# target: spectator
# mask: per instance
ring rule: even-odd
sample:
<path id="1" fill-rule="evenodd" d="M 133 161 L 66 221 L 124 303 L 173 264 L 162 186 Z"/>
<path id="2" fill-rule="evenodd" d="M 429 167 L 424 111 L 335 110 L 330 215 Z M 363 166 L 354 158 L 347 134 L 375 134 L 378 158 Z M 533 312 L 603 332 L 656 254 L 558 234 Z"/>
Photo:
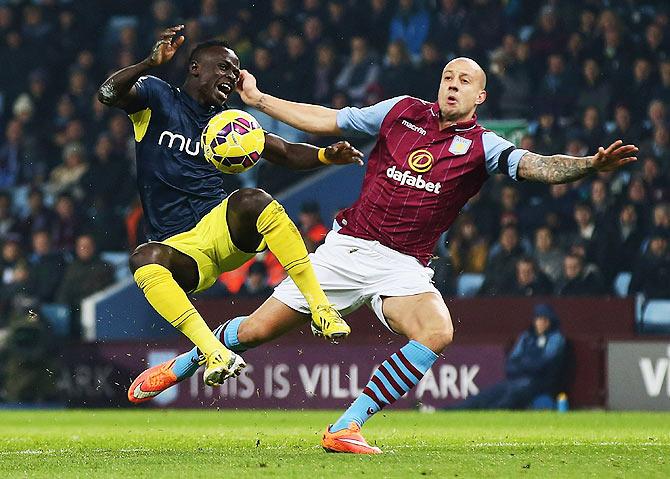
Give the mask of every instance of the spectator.
<path id="1" fill-rule="evenodd" d="M 70 331 L 70 336 L 78 339 L 81 335 L 81 326 L 79 314 L 81 300 L 112 284 L 114 280 L 114 272 L 113 267 L 101 260 L 97 256 L 95 240 L 89 235 L 81 235 L 76 238 L 75 259 L 67 268 L 56 297 L 58 302 L 69 306 L 73 313 Z"/>
<path id="2" fill-rule="evenodd" d="M 365 104 L 371 86 L 377 81 L 379 74 L 379 66 L 376 62 L 373 55 L 368 51 L 367 42 L 362 36 L 356 36 L 351 39 L 351 53 L 349 58 L 343 69 L 337 78 L 335 84 L 338 89 L 344 91 L 356 105 L 361 105 Z"/>
<path id="3" fill-rule="evenodd" d="M 479 233 L 477 226 L 470 215 L 464 214 L 458 219 L 455 229 L 455 234 L 450 238 L 448 246 L 450 259 L 453 270 L 458 274 L 463 273 L 483 273 L 486 266 L 488 251 L 488 245 L 486 240 Z"/>
<path id="4" fill-rule="evenodd" d="M 246 279 L 237 294 L 243 297 L 257 297 L 266 298 L 273 294 L 273 288 L 268 283 L 267 269 L 264 263 L 256 260 L 249 268 Z"/>
<path id="5" fill-rule="evenodd" d="M 647 117 L 645 120 L 643 125 L 645 137 L 652 136 L 655 130 L 660 127 L 666 127 L 668 123 L 668 118 L 666 112 L 666 105 L 660 99 L 656 98 L 649 103 L 647 111 Z"/>
<path id="6" fill-rule="evenodd" d="M 299 100 L 305 100 L 304 96 L 304 92 L 308 91 L 311 67 L 303 39 L 298 33 L 290 33 L 286 38 L 286 56 L 281 65 L 280 82 L 282 89 L 287 95 L 287 99 L 298 101 Z"/>
<path id="7" fill-rule="evenodd" d="M 25 156 L 24 144 L 22 140 L 23 130 L 21 123 L 17 120 L 11 120 L 7 125 L 5 132 L 5 140 L 0 147 L 0 189 L 5 189 L 13 187 L 19 184 L 20 180 L 20 173 L 23 165 L 27 163 Z"/>
<path id="8" fill-rule="evenodd" d="M 579 89 L 579 94 L 576 104 L 577 109 L 582 110 L 592 106 L 596 107 L 600 117 L 605 117 L 609 112 L 609 107 L 612 97 L 612 90 L 611 85 L 604 80 L 601 74 L 600 67 L 595 59 L 590 58 L 585 61 L 583 65 L 583 75 L 582 82 Z"/>
<path id="9" fill-rule="evenodd" d="M 253 56 L 253 70 L 255 75 L 257 75 L 259 87 L 261 87 L 270 94 L 274 94 L 278 93 L 281 83 L 281 79 L 274 64 L 271 52 L 268 48 L 262 46 L 255 48 Z"/>
<path id="10" fill-rule="evenodd" d="M 655 202 L 667 200 L 670 195 L 666 177 L 661 171 L 658 161 L 653 156 L 647 156 L 642 161 L 642 169 L 641 178 L 644 184 L 645 188 L 649 193 L 650 199 Z"/>
<path id="11" fill-rule="evenodd" d="M 64 148 L 63 155 L 63 163 L 52 170 L 46 189 L 51 195 L 58 195 L 62 193 L 67 193 L 79 200 L 83 200 L 85 192 L 82 179 L 88 170 L 88 165 L 86 161 L 86 156 L 83 145 L 76 143 L 70 143 Z"/>
<path id="12" fill-rule="evenodd" d="M 591 182 L 590 189 L 590 205 L 595 223 L 598 227 L 605 227 L 611 223 L 612 217 L 612 201 L 610 200 L 606 182 L 600 178 L 596 178 Z"/>
<path id="13" fill-rule="evenodd" d="M 0 322 L 11 314 L 14 303 L 20 297 L 25 295 L 29 278 L 29 271 L 27 263 L 21 249 L 19 235 L 11 235 L 7 237 L 2 245 L 2 253 L 0 259 Z M 1 322 L 0 326 L 4 326 Z"/>
<path id="14" fill-rule="evenodd" d="M 410 55 L 417 59 L 419 58 L 422 46 L 429 32 L 430 18 L 428 12 L 420 6 L 419 2 L 415 0 L 399 0 L 398 9 L 391 21 L 389 42 L 393 42 L 400 41 L 405 44 Z"/>
<path id="15" fill-rule="evenodd" d="M 546 226 L 542 226 L 535 231 L 534 251 L 533 255 L 536 263 L 540 271 L 548 276 L 551 281 L 555 283 L 560 279 L 563 265 L 563 253 L 554 245 L 553 234 L 550 228 Z"/>
<path id="16" fill-rule="evenodd" d="M 527 59 L 528 50 L 527 46 L 521 47 L 513 36 L 508 35 L 506 39 L 511 37 L 514 44 L 513 58 L 505 58 L 502 53 L 499 57 L 492 60 L 491 69 L 492 75 L 496 77 L 500 87 L 498 103 L 498 107 L 501 115 L 505 117 L 518 118 L 528 116 L 528 106 L 531 102 L 531 80 L 529 74 Z"/>
<path id="17" fill-rule="evenodd" d="M 533 33 L 530 39 L 531 50 L 533 58 L 543 59 L 548 57 L 563 50 L 566 38 L 563 30 L 559 26 L 559 22 L 554 8 L 548 6 L 541 9 L 538 19 L 538 27 Z"/>
<path id="18" fill-rule="evenodd" d="M 543 154 L 549 154 L 556 151 L 563 151 L 565 144 L 565 139 L 561 129 L 557 123 L 555 114 L 549 105 L 543 105 L 539 118 L 538 125 L 535 135 L 536 151 Z"/>
<path id="19" fill-rule="evenodd" d="M 439 10 L 436 14 L 431 15 L 430 38 L 434 41 L 436 45 L 440 45 L 444 51 L 448 52 L 455 51 L 458 39 L 467 21 L 467 12 L 459 0 L 441 0 Z"/>
<path id="20" fill-rule="evenodd" d="M 55 216 L 53 212 L 45 206 L 42 192 L 38 189 L 32 189 L 28 196 L 28 214 L 19 224 L 18 229 L 21 233 L 23 240 L 23 244 L 29 244 L 34 233 L 40 231 L 51 231 L 55 221 Z"/>
<path id="21" fill-rule="evenodd" d="M 666 58 L 660 62 L 659 68 L 660 78 L 660 82 L 655 88 L 653 93 L 653 97 L 659 99 L 666 105 L 670 105 L 670 58 Z"/>
<path id="22" fill-rule="evenodd" d="M 542 296 L 552 294 L 553 286 L 549 279 L 537 266 L 531 257 L 525 256 L 517 260 L 515 267 L 515 275 L 513 281 L 508 284 L 504 292 L 508 295 L 529 297 L 534 296 Z"/>
<path id="23" fill-rule="evenodd" d="M 602 271 L 606 281 L 609 282 L 613 280 L 617 273 L 624 271 L 633 271 L 639 254 L 644 236 L 643 232 L 639 224 L 635 206 L 629 203 L 624 203 L 621 208 L 617 220 L 611 228 L 607 241 L 604 246 L 606 250 L 606 255 L 602 264 Z"/>
<path id="24" fill-rule="evenodd" d="M 11 198 L 8 193 L 0 192 L 0 241 L 3 240 L 11 234 L 15 232 L 18 227 L 18 222 L 12 211 L 12 203 Z"/>
<path id="25" fill-rule="evenodd" d="M 640 257 L 636 264 L 629 287 L 628 294 L 642 293 L 647 299 L 662 298 L 666 299 L 670 298 L 670 254 L 668 250 L 668 234 L 666 230 L 658 228 L 653 231 L 649 238 L 649 247 L 645 254 Z"/>
<path id="26" fill-rule="evenodd" d="M 389 0 L 370 0 L 370 7 L 369 11 L 361 12 L 359 20 L 360 24 L 359 31 L 367 31 L 367 38 L 371 47 L 376 51 L 380 52 L 384 51 L 388 43 L 390 26 L 393 14 Z"/>
<path id="27" fill-rule="evenodd" d="M 450 57 L 467 57 L 475 60 L 479 64 L 486 64 L 486 55 L 478 43 L 477 37 L 471 32 L 467 31 L 463 31 L 458 37 L 455 51 L 449 54 Z"/>
<path id="28" fill-rule="evenodd" d="M 560 296 L 595 296 L 604 294 L 605 290 L 602 279 L 599 272 L 595 266 L 590 264 L 585 267 L 583 255 L 571 253 L 565 256 L 563 264 L 563 277 L 557 288 L 556 294 Z"/>
<path id="29" fill-rule="evenodd" d="M 406 94 L 413 89 L 413 72 L 409 56 L 404 44 L 400 41 L 396 41 L 389 44 L 386 57 L 381 70 L 379 81 L 382 92 L 383 98 L 390 98 Z"/>
<path id="30" fill-rule="evenodd" d="M 652 63 L 646 58 L 640 57 L 635 60 L 633 68 L 633 82 L 629 87 L 631 106 L 631 114 L 634 121 L 638 122 L 643 120 L 649 104 L 654 87 L 652 72 Z"/>
<path id="31" fill-rule="evenodd" d="M 334 94 L 334 79 L 336 75 L 340 70 L 340 65 L 332 45 L 326 43 L 318 46 L 316 50 L 316 63 L 313 76 L 312 84 L 312 97 L 314 102 L 323 105 L 327 105 Z"/>
<path id="32" fill-rule="evenodd" d="M 416 70 L 414 85 L 412 89 L 417 97 L 430 101 L 436 101 L 436 85 L 438 85 L 444 68 L 444 62 L 440 50 L 436 44 L 431 41 L 427 41 L 422 47 L 420 60 Z"/>
<path id="33" fill-rule="evenodd" d="M 64 193 L 57 198 L 55 205 L 55 210 L 56 216 L 53 226 L 52 243 L 55 249 L 62 252 L 69 252 L 73 251 L 76 238 L 82 226 L 82 222 L 75 208 L 74 200 L 68 194 Z"/>
<path id="34" fill-rule="evenodd" d="M 339 54 L 344 54 L 348 46 L 352 45 L 350 41 L 359 34 L 356 29 L 357 23 L 351 21 L 345 6 L 344 2 L 333 0 L 329 0 L 327 6 L 328 15 L 325 24 L 328 35 L 334 43 L 335 47 Z"/>
<path id="35" fill-rule="evenodd" d="M 614 121 L 614 128 L 609 137 L 604 143 L 609 144 L 619 139 L 626 144 L 638 144 L 641 137 L 641 129 L 631 123 L 631 114 L 629 109 L 627 106 L 620 104 L 615 108 Z"/>
<path id="36" fill-rule="evenodd" d="M 664 202 L 656 205 L 653 209 L 652 219 L 653 223 L 652 222 L 653 229 L 659 229 L 664 231 L 668 233 L 668 237 L 670 237 L 670 203 Z"/>
<path id="37" fill-rule="evenodd" d="M 480 295 L 494 295 L 499 294 L 505 290 L 505 285 L 509 283 L 513 278 L 516 261 L 525 253 L 520 243 L 518 230 L 514 225 L 509 225 L 502 228 L 498 242 L 491 250 L 488 263 L 485 270 L 485 279 L 479 292 Z"/>
<path id="38" fill-rule="evenodd" d="M 101 134 L 95 144 L 91 167 L 86 170 L 78 182 L 85 197 L 85 205 L 90 206 L 96 203 L 103 203 L 111 206 L 115 203 L 123 207 L 129 203 L 131 195 L 126 179 L 129 175 L 129 168 L 124 158 L 115 153 L 111 139 L 108 134 Z"/>
<path id="39" fill-rule="evenodd" d="M 323 223 L 320 212 L 320 205 L 316 202 L 307 202 L 302 205 L 299 217 L 300 231 L 309 252 L 314 252 L 318 246 L 324 242 L 328 230 Z"/>
<path id="40" fill-rule="evenodd" d="M 664 34 L 663 27 L 656 23 L 652 23 L 646 26 L 643 44 L 640 50 L 640 57 L 645 58 L 650 62 L 656 62 L 662 59 L 667 59 L 669 54 L 667 48 L 667 44 L 664 43 Z"/>
<path id="41" fill-rule="evenodd" d="M 580 202 L 575 205 L 573 217 L 576 225 L 576 231 L 572 236 L 571 243 L 580 242 L 585 246 L 587 262 L 592 262 L 597 260 L 600 249 L 605 243 L 607 238 L 604 230 L 604 226 L 597 225 L 590 205 L 585 202 Z"/>
<path id="42" fill-rule="evenodd" d="M 566 353 L 566 341 L 560 330 L 559 319 L 551 307 L 545 304 L 537 304 L 530 327 L 520 335 L 513 349 L 507 358 L 505 368 L 506 380 L 487 389 L 459 404 L 455 409 L 527 409 L 536 397 L 542 395 L 555 396 L 563 386 L 565 351 Z"/>
<path id="43" fill-rule="evenodd" d="M 306 44 L 306 49 L 310 59 L 314 58 L 318 45 L 323 42 L 323 26 L 321 20 L 315 16 L 308 16 L 303 23 L 303 32 Z M 236 47 L 235 50 L 237 52 Z"/>
<path id="44" fill-rule="evenodd" d="M 32 253 L 28 256 L 29 274 L 29 280 L 27 286 L 27 290 L 29 294 L 37 299 L 41 302 L 50 302 L 54 301 L 56 292 L 62 280 L 66 265 L 65 257 L 62 253 L 53 250 L 51 244 L 51 239 L 48 231 L 37 231 L 32 234 Z"/>
<path id="45" fill-rule="evenodd" d="M 565 62 L 562 56 L 556 53 L 549 56 L 547 62 L 547 71 L 540 83 L 537 103 L 555 115 L 561 117 L 569 116 L 572 112 L 575 92 L 565 67 Z"/>
<path id="46" fill-rule="evenodd" d="M 644 142 L 641 147 L 642 153 L 652 156 L 657 159 L 662 163 L 664 170 L 668 171 L 670 168 L 670 132 L 667 126 L 663 125 L 659 125 L 654 129 L 652 139 Z"/>
<path id="47" fill-rule="evenodd" d="M 601 116 L 597 107 L 593 106 L 588 106 L 584 111 L 581 124 L 577 131 L 575 136 L 580 137 L 586 145 L 589 151 L 596 151 L 603 144 L 606 134 L 601 122 Z"/>

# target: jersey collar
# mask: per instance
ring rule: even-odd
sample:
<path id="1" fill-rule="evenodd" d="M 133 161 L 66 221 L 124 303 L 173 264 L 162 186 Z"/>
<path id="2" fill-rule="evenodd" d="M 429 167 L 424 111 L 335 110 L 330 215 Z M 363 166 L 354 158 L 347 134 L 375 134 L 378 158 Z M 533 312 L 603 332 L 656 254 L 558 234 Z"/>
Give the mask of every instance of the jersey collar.
<path id="1" fill-rule="evenodd" d="M 207 107 L 202 105 L 193 98 L 187 93 L 180 88 L 177 88 L 181 96 L 186 104 L 197 113 L 202 114 L 209 115 L 217 113 L 226 109 L 225 105 L 219 108 L 213 107 L 215 106 Z"/>
<path id="2" fill-rule="evenodd" d="M 471 119 L 457 123 L 448 127 L 441 131 L 441 133 L 448 133 L 455 132 L 455 133 L 468 131 L 474 129 L 477 123 L 477 117 L 476 112 Z M 438 101 L 431 105 L 430 111 L 435 120 L 436 128 L 439 132 L 439 117 L 440 113 Z"/>

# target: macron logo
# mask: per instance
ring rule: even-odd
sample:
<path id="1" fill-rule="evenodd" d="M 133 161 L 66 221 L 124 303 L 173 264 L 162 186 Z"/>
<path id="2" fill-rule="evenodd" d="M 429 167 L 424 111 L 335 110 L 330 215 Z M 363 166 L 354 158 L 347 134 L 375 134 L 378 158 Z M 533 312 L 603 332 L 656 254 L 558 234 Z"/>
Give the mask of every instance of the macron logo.
<path id="1" fill-rule="evenodd" d="M 426 130 L 411 123 L 406 120 L 402 120 L 402 124 L 408 128 L 424 136 L 427 134 Z"/>
<path id="2" fill-rule="evenodd" d="M 440 182 L 434 183 L 423 179 L 422 175 L 415 176 L 409 171 L 402 172 L 396 169 L 395 164 L 386 170 L 387 176 L 395 181 L 399 182 L 401 186 L 407 185 L 415 188 L 421 190 L 438 194 L 442 186 Z"/>

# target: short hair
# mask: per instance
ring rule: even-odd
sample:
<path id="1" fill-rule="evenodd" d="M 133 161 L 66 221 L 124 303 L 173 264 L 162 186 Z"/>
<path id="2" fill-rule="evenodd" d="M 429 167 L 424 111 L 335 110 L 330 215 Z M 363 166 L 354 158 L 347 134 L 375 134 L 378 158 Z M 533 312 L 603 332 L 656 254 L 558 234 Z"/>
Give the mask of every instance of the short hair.
<path id="1" fill-rule="evenodd" d="M 220 40 L 207 40 L 209 41 L 202 42 L 196 45 L 196 46 L 192 51 L 189 57 L 188 63 L 190 64 L 194 61 L 198 61 L 199 56 L 201 52 L 207 49 L 214 47 L 221 47 L 233 50 L 227 42 Z"/>

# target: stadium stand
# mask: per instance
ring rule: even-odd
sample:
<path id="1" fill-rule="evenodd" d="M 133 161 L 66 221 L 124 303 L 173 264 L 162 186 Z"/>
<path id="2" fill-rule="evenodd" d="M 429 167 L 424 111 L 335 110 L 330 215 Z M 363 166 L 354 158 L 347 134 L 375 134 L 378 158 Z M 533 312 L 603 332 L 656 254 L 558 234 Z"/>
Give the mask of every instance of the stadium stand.
<path id="1" fill-rule="evenodd" d="M 564 152 L 582 156 L 619 137 L 641 147 L 638 163 L 616 173 L 567 185 L 542 186 L 493 177 L 465 209 L 477 232 L 474 238 L 454 229 L 437 251 L 447 264 L 435 278 L 445 294 L 471 295 L 477 285 L 469 279 L 486 274 L 486 295 L 510 294 L 497 286 L 515 280 L 515 261 L 503 261 L 490 268 L 502 229 L 513 225 L 524 256 L 530 256 L 558 291 L 569 291 L 562 261 L 567 254 L 580 256 L 585 274 L 602 279 L 604 288 L 591 294 L 629 295 L 626 283 L 637 263 L 668 265 L 667 235 L 670 231 L 670 136 L 668 110 L 670 103 L 670 14 L 664 1 L 616 2 L 547 2 L 479 0 L 410 1 L 260 0 L 187 2 L 178 0 L 78 2 L 56 0 L 48 2 L 0 2 L 0 212 L 1 274 L 0 295 L 0 328 L 27 309 L 53 304 L 53 290 L 45 298 L 36 283 L 42 263 L 33 241 L 36 233 L 48 233 L 48 256 L 59 255 L 67 265 L 75 259 L 75 239 L 84 232 L 93 236 L 102 259 L 114 264 L 116 281 L 126 278 L 125 254 L 143 240 L 141 214 L 136 200 L 132 129 L 126 116 L 103 106 L 95 99 L 95 90 L 109 72 L 144 58 L 160 29 L 177 22 L 184 23 L 187 42 L 170 65 L 154 73 L 175 83 L 181 76 L 191 47 L 209 37 L 225 38 L 239 54 L 242 64 L 257 75 L 261 89 L 287 98 L 320 103 L 336 108 L 351 104 L 363 106 L 403 92 L 434 101 L 442 64 L 456 56 L 471 56 L 487 70 L 489 98 L 479 113 L 481 120 L 497 120 L 495 130 L 540 153 Z M 256 185 L 276 194 L 288 191 L 307 202 L 318 198 L 299 194 L 305 175 L 261 164 L 245 176 L 226 178 L 228 189 Z M 661 257 L 651 258 L 648 246 L 652 232 L 666 241 Z M 260 122 L 295 141 L 310 138 L 285 126 Z M 477 253 L 484 251 L 486 266 L 476 271 L 465 268 Z M 536 232 L 548 227 L 551 245 L 537 245 Z M 44 306 L 45 317 L 61 318 L 61 309 Z M 653 321 L 647 306 L 643 324 Z"/>

